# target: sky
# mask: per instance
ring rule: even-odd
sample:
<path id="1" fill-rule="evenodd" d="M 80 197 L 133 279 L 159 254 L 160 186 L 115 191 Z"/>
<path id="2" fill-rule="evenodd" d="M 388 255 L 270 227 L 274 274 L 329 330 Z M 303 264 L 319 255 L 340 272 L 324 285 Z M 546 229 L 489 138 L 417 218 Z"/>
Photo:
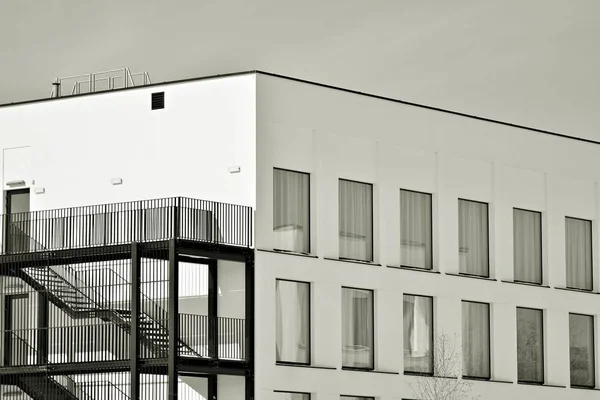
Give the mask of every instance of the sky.
<path id="1" fill-rule="evenodd" d="M 49 97 L 54 78 L 125 67 L 134 71 L 148 71 L 154 82 L 257 69 L 429 105 L 585 138 L 600 140 L 600 50 L 600 0 L 302 0 L 101 0 L 0 0 L 0 104 Z"/>

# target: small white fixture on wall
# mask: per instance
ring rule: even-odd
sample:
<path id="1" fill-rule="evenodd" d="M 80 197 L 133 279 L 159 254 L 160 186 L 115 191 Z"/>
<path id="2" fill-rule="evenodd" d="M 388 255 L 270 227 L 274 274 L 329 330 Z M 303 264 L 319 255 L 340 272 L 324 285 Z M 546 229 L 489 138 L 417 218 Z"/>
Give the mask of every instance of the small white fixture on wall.
<path id="1" fill-rule="evenodd" d="M 37 194 L 44 194 L 45 192 L 45 188 L 41 187 L 35 187 L 34 189 L 34 193 Z"/>
<path id="2" fill-rule="evenodd" d="M 241 167 L 239 166 L 232 166 L 230 167 L 229 168 L 229 173 L 233 174 L 236 173 L 240 173 L 241 171 Z"/>
<path id="3" fill-rule="evenodd" d="M 123 179 L 121 178 L 112 178 L 111 180 L 111 184 L 114 185 L 121 185 L 123 183 Z"/>
<path id="4" fill-rule="evenodd" d="M 5 184 L 10 187 L 17 186 L 25 185 L 25 180 L 10 180 L 12 181 L 7 181 Z"/>

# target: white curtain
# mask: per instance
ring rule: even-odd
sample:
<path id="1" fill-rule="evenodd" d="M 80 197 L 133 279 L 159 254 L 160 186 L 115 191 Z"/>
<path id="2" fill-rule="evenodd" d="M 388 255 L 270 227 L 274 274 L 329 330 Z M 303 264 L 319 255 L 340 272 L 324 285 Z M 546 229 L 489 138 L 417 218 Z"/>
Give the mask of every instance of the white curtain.
<path id="1" fill-rule="evenodd" d="M 580 314 L 569 314 L 570 348 L 570 381 L 572 386 L 595 387 L 595 367 L 594 344 L 594 317 Z"/>
<path id="2" fill-rule="evenodd" d="M 566 217 L 566 258 L 567 280 L 567 287 L 574 288 L 589 290 L 593 290 L 592 259 L 592 226 L 591 221 Z"/>
<path id="3" fill-rule="evenodd" d="M 462 301 L 462 338 L 463 360 L 463 376 L 482 378 L 490 378 L 490 342 L 489 319 L 489 305 L 487 304 Z"/>
<path id="4" fill-rule="evenodd" d="M 543 311 L 541 310 L 522 308 L 517 308 L 517 344 L 518 366 L 518 381 L 523 382 L 540 383 L 544 383 L 544 356 L 543 333 Z"/>
<path id="5" fill-rule="evenodd" d="M 276 392 L 276 394 L 275 398 L 278 400 L 310 400 L 310 394 L 308 393 L 302 393 L 282 392 Z"/>
<path id="6" fill-rule="evenodd" d="M 514 281 L 542 284 L 542 258 L 541 213 L 537 212 L 518 209 L 513 209 L 513 229 L 514 251 Z"/>
<path id="7" fill-rule="evenodd" d="M 342 293 L 342 341 L 343 367 L 367 368 L 372 369 L 373 367 L 373 296 L 373 292 L 369 290 L 343 288 Z"/>
<path id="8" fill-rule="evenodd" d="M 276 344 L 277 362 L 310 363 L 310 325 L 309 321 L 310 317 L 310 303 L 309 299 L 310 293 L 310 284 L 306 283 L 278 280 L 276 282 Z"/>
<path id="9" fill-rule="evenodd" d="M 401 190 L 400 193 L 401 242 L 400 246 L 401 250 L 401 265 L 406 266 L 428 269 L 432 269 L 432 210 L 431 208 L 432 198 L 430 194 Z"/>
<path id="10" fill-rule="evenodd" d="M 404 295 L 404 312 L 403 316 L 404 328 L 404 370 L 410 372 L 429 373 L 433 373 L 433 299 L 429 297 L 408 295 Z"/>
<path id="11" fill-rule="evenodd" d="M 310 253 L 309 194 L 309 174 L 278 169 L 274 169 L 273 196 L 273 219 L 274 247 L 278 249 L 296 252 Z"/>
<path id="12" fill-rule="evenodd" d="M 369 261 L 373 261 L 373 214 L 372 185 L 344 180 L 339 180 L 339 250 L 341 258 Z"/>
<path id="13" fill-rule="evenodd" d="M 488 204 L 465 200 L 459 200 L 459 255 L 460 260 L 459 271 L 462 273 L 487 277 L 489 273 L 488 234 Z"/>

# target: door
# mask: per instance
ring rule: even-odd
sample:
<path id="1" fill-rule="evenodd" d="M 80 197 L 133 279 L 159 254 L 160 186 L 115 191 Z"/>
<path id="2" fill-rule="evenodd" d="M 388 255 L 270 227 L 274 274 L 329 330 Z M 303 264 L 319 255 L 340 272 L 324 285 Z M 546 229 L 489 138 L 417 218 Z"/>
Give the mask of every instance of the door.
<path id="1" fill-rule="evenodd" d="M 7 295 L 5 299 L 5 330 L 4 345 L 5 343 L 4 365 L 27 365 L 31 364 L 35 355 L 31 341 L 35 330 L 29 329 L 29 319 L 30 315 L 29 298 L 28 294 L 20 294 L 18 295 Z"/>
<path id="2" fill-rule="evenodd" d="M 18 190 L 6 191 L 6 205 L 5 238 L 5 252 L 8 254 L 25 252 L 29 251 L 31 242 L 30 231 L 30 193 L 29 189 L 22 189 Z"/>

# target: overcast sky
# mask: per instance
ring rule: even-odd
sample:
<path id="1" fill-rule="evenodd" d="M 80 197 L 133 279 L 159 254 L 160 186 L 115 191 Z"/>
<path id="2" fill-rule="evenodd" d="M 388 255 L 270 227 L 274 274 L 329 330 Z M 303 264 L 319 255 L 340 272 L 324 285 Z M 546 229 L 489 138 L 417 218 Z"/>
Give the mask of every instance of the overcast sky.
<path id="1" fill-rule="evenodd" d="M 600 140 L 600 82 L 600 0 L 305 0 L 72 0 L 0 0 L 0 103 L 4 103 L 49 96 L 53 78 L 128 66 L 134 71 L 147 70 L 155 82 L 244 70 L 258 69 L 355 89 L 573 135 Z"/>

